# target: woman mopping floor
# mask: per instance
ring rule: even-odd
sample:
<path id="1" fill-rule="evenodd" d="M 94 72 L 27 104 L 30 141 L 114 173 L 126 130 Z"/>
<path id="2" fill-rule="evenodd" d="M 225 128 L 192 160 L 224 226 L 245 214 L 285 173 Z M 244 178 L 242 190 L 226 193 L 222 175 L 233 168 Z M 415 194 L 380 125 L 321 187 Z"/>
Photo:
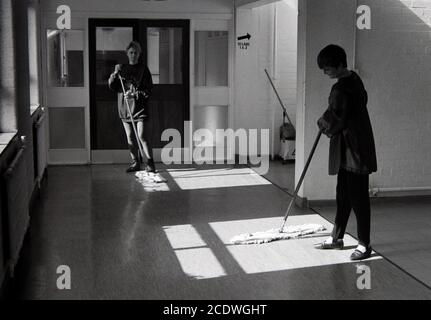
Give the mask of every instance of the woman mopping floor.
<path id="1" fill-rule="evenodd" d="M 322 116 L 318 121 L 318 125 L 321 131 L 330 138 L 329 163 L 329 175 L 337 175 L 336 200 L 337 208 L 334 226 L 331 237 L 316 247 L 320 249 L 342 249 L 344 245 L 343 239 L 349 216 L 352 208 L 356 216 L 359 243 L 351 256 L 351 260 L 360 260 L 370 257 L 372 250 L 370 244 L 370 221 L 369 174 L 377 170 L 377 163 L 374 139 L 370 120 L 367 108 L 368 96 L 361 79 L 356 73 L 347 69 L 347 59 L 344 49 L 336 45 L 328 45 L 319 54 L 317 59 L 319 68 L 332 79 L 338 79 L 332 88 L 329 98 L 329 106 Z"/>
<path id="2" fill-rule="evenodd" d="M 142 51 L 140 44 L 132 40 L 125 50 L 130 64 L 123 65 L 117 64 L 114 71 L 110 76 L 109 81 L 109 88 L 119 93 L 118 98 L 118 108 L 119 116 L 122 121 L 126 136 L 132 160 L 132 163 L 126 171 L 131 172 L 139 171 L 141 164 L 141 156 L 147 157 L 146 171 L 151 172 L 156 171 L 150 148 L 144 138 L 144 121 L 148 119 L 148 100 L 151 93 L 152 85 L 152 77 L 148 67 L 138 61 Z"/>
<path id="3" fill-rule="evenodd" d="M 327 135 L 330 139 L 329 175 L 337 175 L 337 186 L 336 193 L 337 209 L 334 228 L 330 237 L 315 248 L 322 249 L 342 249 L 344 245 L 343 239 L 349 216 L 352 209 L 354 210 L 357 220 L 359 244 L 351 255 L 350 260 L 362 260 L 370 257 L 372 252 L 370 244 L 370 203 L 368 191 L 369 175 L 377 170 L 377 164 L 374 140 L 371 124 L 366 105 L 368 101 L 367 93 L 359 76 L 354 72 L 347 69 L 347 60 L 345 50 L 335 45 L 329 45 L 322 50 L 318 57 L 319 68 L 332 79 L 339 79 L 332 88 L 329 99 L 329 106 L 322 116 L 318 121 L 319 131 L 300 179 L 288 208 L 281 228 L 256 233 L 242 234 L 231 239 L 232 244 L 241 244 L 264 243 L 276 240 L 297 238 L 324 230 L 320 225 L 307 225 L 285 228 L 285 224 L 320 137 L 321 133 Z"/>

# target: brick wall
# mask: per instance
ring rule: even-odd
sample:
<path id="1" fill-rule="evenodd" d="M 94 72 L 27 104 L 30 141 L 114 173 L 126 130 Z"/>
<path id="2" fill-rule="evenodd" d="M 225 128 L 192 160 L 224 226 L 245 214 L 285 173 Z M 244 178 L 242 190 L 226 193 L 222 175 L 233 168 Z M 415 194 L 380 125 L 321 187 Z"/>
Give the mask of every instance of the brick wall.
<path id="1" fill-rule="evenodd" d="M 371 177 L 371 187 L 384 188 L 422 187 L 431 186 L 431 138 L 431 124 L 431 1 L 404 1 L 394 0 L 372 1 L 361 1 L 372 9 L 372 30 L 358 32 L 357 43 L 357 64 L 369 93 L 369 109 L 374 128 L 377 150 L 379 171 Z"/>
<path id="2" fill-rule="evenodd" d="M 306 26 L 305 34 L 299 36 L 304 42 L 298 55 L 306 55 L 303 78 L 305 76 L 305 103 L 298 105 L 299 132 L 300 136 L 297 140 L 297 176 L 298 176 L 315 136 L 316 130 L 316 121 L 326 107 L 329 91 L 334 81 L 329 80 L 317 67 L 315 59 L 320 49 L 330 43 L 341 44 L 347 51 L 349 68 L 354 68 L 352 58 L 356 52 L 356 66 L 369 94 L 368 107 L 375 135 L 379 170 L 370 177 L 370 188 L 402 188 L 431 186 L 431 170 L 429 164 L 431 160 L 430 122 L 431 116 L 430 102 L 431 96 L 431 1 L 371 0 L 359 0 L 358 5 L 367 5 L 371 8 L 372 30 L 355 30 L 356 10 L 355 2 L 348 0 L 301 0 L 302 14 L 299 21 Z M 335 199 L 335 178 L 327 176 L 328 148 L 328 139 L 324 137 L 320 143 L 306 179 L 302 195 L 312 200 L 327 199 Z"/>

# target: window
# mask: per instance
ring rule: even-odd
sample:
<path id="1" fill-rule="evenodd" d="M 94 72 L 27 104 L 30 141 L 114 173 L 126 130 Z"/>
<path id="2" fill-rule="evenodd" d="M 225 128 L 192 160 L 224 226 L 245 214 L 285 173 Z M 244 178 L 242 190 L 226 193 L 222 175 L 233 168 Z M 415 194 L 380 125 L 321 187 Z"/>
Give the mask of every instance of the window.
<path id="1" fill-rule="evenodd" d="M 147 28 L 147 59 L 148 67 L 152 75 L 153 83 L 156 84 L 182 84 L 182 28 Z"/>
<path id="2" fill-rule="evenodd" d="M 15 101 L 15 65 L 14 44 L 13 33 L 10 31 L 13 30 L 12 13 L 12 7 L 11 0 L 2 0 L 0 3 L 0 37 L 1 41 L 0 60 L 0 106 L 1 110 L 0 125 L 0 133 L 16 132 L 17 130 L 16 108 Z"/>
<path id="3" fill-rule="evenodd" d="M 228 86 L 228 31 L 195 31 L 195 86 Z"/>
<path id="4" fill-rule="evenodd" d="M 82 30 L 47 30 L 47 47 L 48 83 L 49 87 L 84 87 L 84 80 L 83 49 L 84 35 Z"/>
<path id="5" fill-rule="evenodd" d="M 38 29 L 37 12 L 33 2 L 28 8 L 28 44 L 29 66 L 30 105 L 31 110 L 36 107 L 39 103 L 39 81 L 38 60 L 39 56 L 38 51 L 38 35 L 37 31 Z"/>

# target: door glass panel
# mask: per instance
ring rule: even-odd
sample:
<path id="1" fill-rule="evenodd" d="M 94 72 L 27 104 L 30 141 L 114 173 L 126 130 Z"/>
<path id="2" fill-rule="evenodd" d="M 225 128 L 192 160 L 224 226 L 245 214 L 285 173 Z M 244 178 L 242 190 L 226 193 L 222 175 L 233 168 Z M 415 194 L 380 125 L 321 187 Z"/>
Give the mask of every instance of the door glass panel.
<path id="1" fill-rule="evenodd" d="M 83 57 L 84 35 L 83 30 L 51 30 L 47 29 L 47 48 L 48 82 L 50 87 L 84 87 L 84 70 Z"/>
<path id="2" fill-rule="evenodd" d="M 182 28 L 156 28 L 152 27 L 147 29 L 147 61 L 148 67 L 151 72 L 154 85 L 155 84 L 182 84 Z"/>
<path id="3" fill-rule="evenodd" d="M 228 31 L 195 31 L 195 86 L 228 86 Z"/>
<path id="4" fill-rule="evenodd" d="M 96 27 L 96 68 L 95 101 L 94 116 L 97 121 L 92 122 L 93 137 L 92 140 L 92 149 L 106 149 L 115 150 L 127 148 L 122 125 L 119 119 L 117 105 L 117 93 L 109 89 L 108 84 L 109 75 L 114 71 L 115 64 L 128 64 L 128 59 L 125 51 L 128 45 L 133 39 L 133 27 Z"/>
<path id="5" fill-rule="evenodd" d="M 97 84 L 102 84 L 106 86 L 110 75 L 114 70 L 115 65 L 119 63 L 124 64 L 128 63 L 126 52 L 127 45 L 133 40 L 133 28 L 129 27 L 98 27 L 96 30 L 96 53 L 97 69 L 96 73 L 97 77 Z"/>

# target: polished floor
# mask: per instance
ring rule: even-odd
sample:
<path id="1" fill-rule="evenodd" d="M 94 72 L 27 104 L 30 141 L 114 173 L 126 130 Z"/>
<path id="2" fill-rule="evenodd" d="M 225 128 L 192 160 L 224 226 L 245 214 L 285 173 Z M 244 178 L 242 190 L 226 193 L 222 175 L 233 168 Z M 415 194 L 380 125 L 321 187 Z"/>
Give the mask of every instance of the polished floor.
<path id="1" fill-rule="evenodd" d="M 431 196 L 422 196 L 418 197 L 406 197 L 372 198 L 371 202 L 372 212 L 371 237 L 373 248 L 380 253 L 387 259 L 409 274 L 430 287 L 431 283 L 431 200 Z M 270 166 L 270 171 L 264 176 L 274 184 L 292 194 L 294 189 L 293 183 L 294 171 L 294 162 L 283 165 L 278 161 L 273 161 Z M 312 210 L 332 222 L 335 220 L 335 204 L 315 205 L 311 204 Z M 347 232 L 356 237 L 356 219 L 352 212 L 347 228 Z"/>
<path id="2" fill-rule="evenodd" d="M 322 240 L 327 233 L 304 239 L 279 241 L 257 246 L 236 246 L 229 244 L 229 238 L 239 233 L 277 227 L 291 197 L 284 189 L 244 167 L 174 167 L 161 169 L 161 174 L 169 180 L 166 185 L 144 184 L 132 175 L 124 173 L 125 165 L 102 165 L 98 166 L 79 166 L 49 167 L 47 182 L 37 206 L 33 212 L 30 230 L 25 242 L 20 263 L 16 270 L 15 286 L 9 297 L 24 299 L 431 299 L 431 289 L 419 281 L 382 256 L 375 254 L 371 260 L 352 264 L 348 259 L 356 241 L 350 237 L 346 250 L 324 252 L 313 249 L 313 244 Z M 291 223 L 316 222 L 331 228 L 330 222 L 315 211 L 295 208 Z M 71 290 L 59 290 L 56 285 L 58 277 L 57 268 L 63 264 L 71 268 Z M 369 266 L 371 289 L 359 289 L 358 284 L 362 266 Z"/>

